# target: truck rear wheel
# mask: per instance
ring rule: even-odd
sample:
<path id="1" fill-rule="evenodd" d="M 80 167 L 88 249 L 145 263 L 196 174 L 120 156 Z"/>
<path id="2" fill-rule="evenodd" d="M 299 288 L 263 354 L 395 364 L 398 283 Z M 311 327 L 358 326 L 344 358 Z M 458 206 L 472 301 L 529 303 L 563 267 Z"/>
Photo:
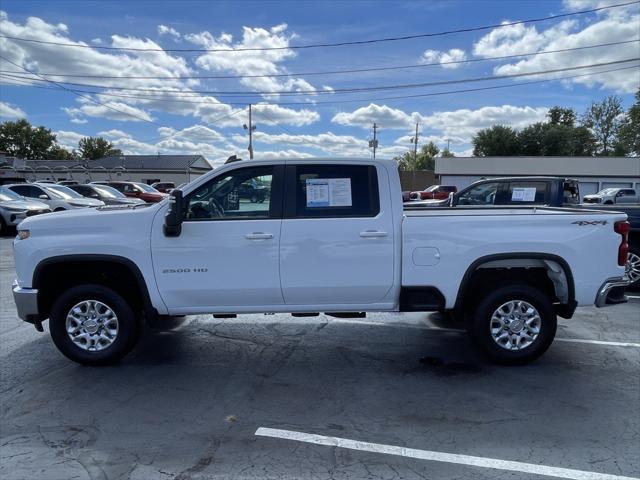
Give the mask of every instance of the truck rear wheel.
<path id="1" fill-rule="evenodd" d="M 105 286 L 89 284 L 73 287 L 66 291 L 53 303 L 50 313 L 50 332 L 56 347 L 69 359 L 84 365 L 105 365 L 117 362 L 133 348 L 139 337 L 141 328 L 138 319 L 130 306 L 122 296 Z"/>
<path id="2" fill-rule="evenodd" d="M 550 298 L 538 289 L 525 284 L 514 284 L 494 289 L 482 297 L 469 319 L 468 329 L 474 341 L 492 360 L 505 365 L 521 365 L 532 361 L 541 356 L 549 347 L 554 339 L 557 327 L 557 319 Z"/>

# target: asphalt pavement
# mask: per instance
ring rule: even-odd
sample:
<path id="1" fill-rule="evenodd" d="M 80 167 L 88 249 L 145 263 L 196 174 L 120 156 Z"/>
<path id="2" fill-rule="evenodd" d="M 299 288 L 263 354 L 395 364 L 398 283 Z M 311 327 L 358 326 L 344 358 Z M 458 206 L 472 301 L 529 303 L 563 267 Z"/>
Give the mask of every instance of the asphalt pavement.
<path id="1" fill-rule="evenodd" d="M 10 238 L 0 238 L 0 478 L 4 480 L 131 479 L 494 479 L 569 478 L 621 480 L 626 477 L 640 477 L 640 292 L 629 303 L 601 309 L 581 307 L 572 321 L 560 319 L 557 340 L 541 359 L 523 367 L 501 367 L 489 363 L 473 349 L 460 327 L 438 314 L 373 314 L 362 320 L 341 320 L 328 317 L 294 318 L 287 315 L 240 315 L 237 319 L 217 320 L 208 315 L 169 320 L 160 328 L 147 331 L 138 348 L 117 366 L 101 368 L 82 367 L 67 360 L 55 348 L 47 332 L 40 333 L 17 318 L 10 291 L 14 270 Z"/>

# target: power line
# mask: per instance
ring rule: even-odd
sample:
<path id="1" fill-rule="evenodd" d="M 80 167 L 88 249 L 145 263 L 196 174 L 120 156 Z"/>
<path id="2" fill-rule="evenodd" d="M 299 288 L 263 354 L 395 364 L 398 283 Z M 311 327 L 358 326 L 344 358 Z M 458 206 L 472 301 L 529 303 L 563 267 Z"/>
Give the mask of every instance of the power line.
<path id="1" fill-rule="evenodd" d="M 462 89 L 410 95 L 358 99 L 325 101 L 318 101 L 311 104 L 307 102 L 265 102 L 257 105 L 303 106 L 314 106 L 324 104 L 341 104 L 367 102 L 375 102 L 385 100 L 395 100 L 435 96 L 474 92 L 546 83 L 554 81 L 559 81 L 608 73 L 635 69 L 639 68 L 640 65 L 637 66 L 625 67 L 603 70 L 581 74 L 564 76 L 548 79 L 539 80 L 467 89 Z M 135 95 L 113 94 L 101 92 L 93 92 L 81 90 L 73 90 L 77 92 L 93 94 L 123 99 L 127 99 L 158 100 L 165 103 L 206 104 L 212 104 L 208 101 L 196 101 L 172 99 L 165 99 L 151 96 Z M 48 87 L 40 85 L 23 84 L 28 87 L 56 91 L 61 91 L 52 87 Z M 230 102 L 225 105 L 246 106 L 249 104 L 245 103 Z M 186 98 L 198 98 L 198 95 L 191 95 Z"/>
<path id="2" fill-rule="evenodd" d="M 322 90 L 292 91 L 231 91 L 209 90 L 191 90 L 187 91 L 130 87 L 105 87 L 97 85 L 68 82 L 59 82 L 68 85 L 92 88 L 101 88 L 109 90 L 148 92 L 158 94 L 209 94 L 218 97 L 252 97 L 269 95 L 302 96 L 368 92 L 420 88 L 465 83 L 471 83 L 502 79 L 541 75 L 571 71 L 587 68 L 615 65 L 639 61 L 640 57 L 628 59 L 584 65 L 538 71 L 470 78 L 464 79 L 402 84 L 334 89 L 330 91 Z M 59 83 L 40 77 L 45 80 L 59 85 Z M 100 94 L 100 92 L 91 92 L 95 94 Z"/>
<path id="3" fill-rule="evenodd" d="M 545 50 L 541 51 L 472 59 L 404 65 L 380 67 L 372 67 L 353 69 L 326 71 L 294 72 L 290 73 L 281 73 L 266 75 L 197 75 L 175 76 L 130 76 L 124 75 L 116 76 L 81 74 L 65 74 L 37 72 L 41 75 L 54 77 L 75 78 L 118 79 L 144 79 L 175 80 L 202 79 L 231 79 L 254 78 L 276 78 L 300 76 L 317 76 L 373 72 L 380 71 L 389 71 L 407 69 L 414 69 L 446 65 L 455 65 L 535 56 L 547 54 L 561 53 L 633 43 L 640 42 L 640 39 L 629 40 L 552 50 Z M 15 71 L 0 70 L 0 73 L 27 75 L 27 73 Z"/>
<path id="4" fill-rule="evenodd" d="M 530 23 L 535 23 L 581 15 L 638 4 L 640 0 L 616 4 L 578 11 L 541 17 L 518 21 L 457 29 L 445 31 L 372 39 L 331 43 L 323 43 L 274 47 L 211 48 L 173 49 L 120 47 L 79 44 L 48 41 L 3 35 L 0 37 L 18 41 L 60 46 L 64 47 L 87 48 L 99 50 L 109 50 L 143 52 L 220 52 L 231 53 L 236 52 L 259 51 L 288 50 L 367 45 L 380 43 L 401 41 L 442 36 L 454 34 L 480 31 Z"/>
<path id="5" fill-rule="evenodd" d="M 41 78 L 45 81 L 50 83 L 79 97 L 87 100 L 95 104 L 100 105 L 108 109 L 137 119 L 158 126 L 162 126 L 154 121 L 114 107 L 94 99 L 91 97 L 77 92 L 62 85 L 57 82 L 47 79 L 12 61 L 1 55 L 0 58 L 5 61 L 32 74 Z"/>

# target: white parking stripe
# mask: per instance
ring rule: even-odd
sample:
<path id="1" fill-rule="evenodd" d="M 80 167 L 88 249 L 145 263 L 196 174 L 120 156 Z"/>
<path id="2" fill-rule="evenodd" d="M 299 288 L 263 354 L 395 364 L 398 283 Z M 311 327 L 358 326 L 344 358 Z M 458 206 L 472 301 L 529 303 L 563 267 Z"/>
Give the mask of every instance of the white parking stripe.
<path id="1" fill-rule="evenodd" d="M 640 343 L 619 342 L 605 341 L 594 340 L 578 339 L 559 338 L 555 338 L 555 341 L 571 343 L 579 343 L 588 344 L 609 346 L 620 347 L 631 347 L 640 348 Z"/>
<path id="2" fill-rule="evenodd" d="M 625 295 L 629 298 L 638 299 L 640 299 L 640 296 L 632 295 L 627 295 L 629 294 Z"/>
<path id="3" fill-rule="evenodd" d="M 575 480 L 640 480 L 638 478 L 548 466 L 474 456 L 415 449 L 395 446 L 306 433 L 287 430 L 259 427 L 255 433 L 256 436 L 270 437 L 327 446 L 420 459 L 424 460 L 449 463 L 508 471 Z"/>

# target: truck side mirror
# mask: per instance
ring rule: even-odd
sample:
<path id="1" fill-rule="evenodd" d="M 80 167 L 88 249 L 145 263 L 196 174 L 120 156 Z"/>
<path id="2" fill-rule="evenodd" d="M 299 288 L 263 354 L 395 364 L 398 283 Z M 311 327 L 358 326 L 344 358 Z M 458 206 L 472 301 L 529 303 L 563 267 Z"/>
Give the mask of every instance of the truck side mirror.
<path id="1" fill-rule="evenodd" d="M 183 200 L 183 193 L 180 189 L 176 189 L 171 192 L 169 199 L 169 205 L 165 216 L 163 228 L 164 235 L 170 237 L 178 237 L 181 233 L 181 227 L 183 220 L 184 203 Z"/>

